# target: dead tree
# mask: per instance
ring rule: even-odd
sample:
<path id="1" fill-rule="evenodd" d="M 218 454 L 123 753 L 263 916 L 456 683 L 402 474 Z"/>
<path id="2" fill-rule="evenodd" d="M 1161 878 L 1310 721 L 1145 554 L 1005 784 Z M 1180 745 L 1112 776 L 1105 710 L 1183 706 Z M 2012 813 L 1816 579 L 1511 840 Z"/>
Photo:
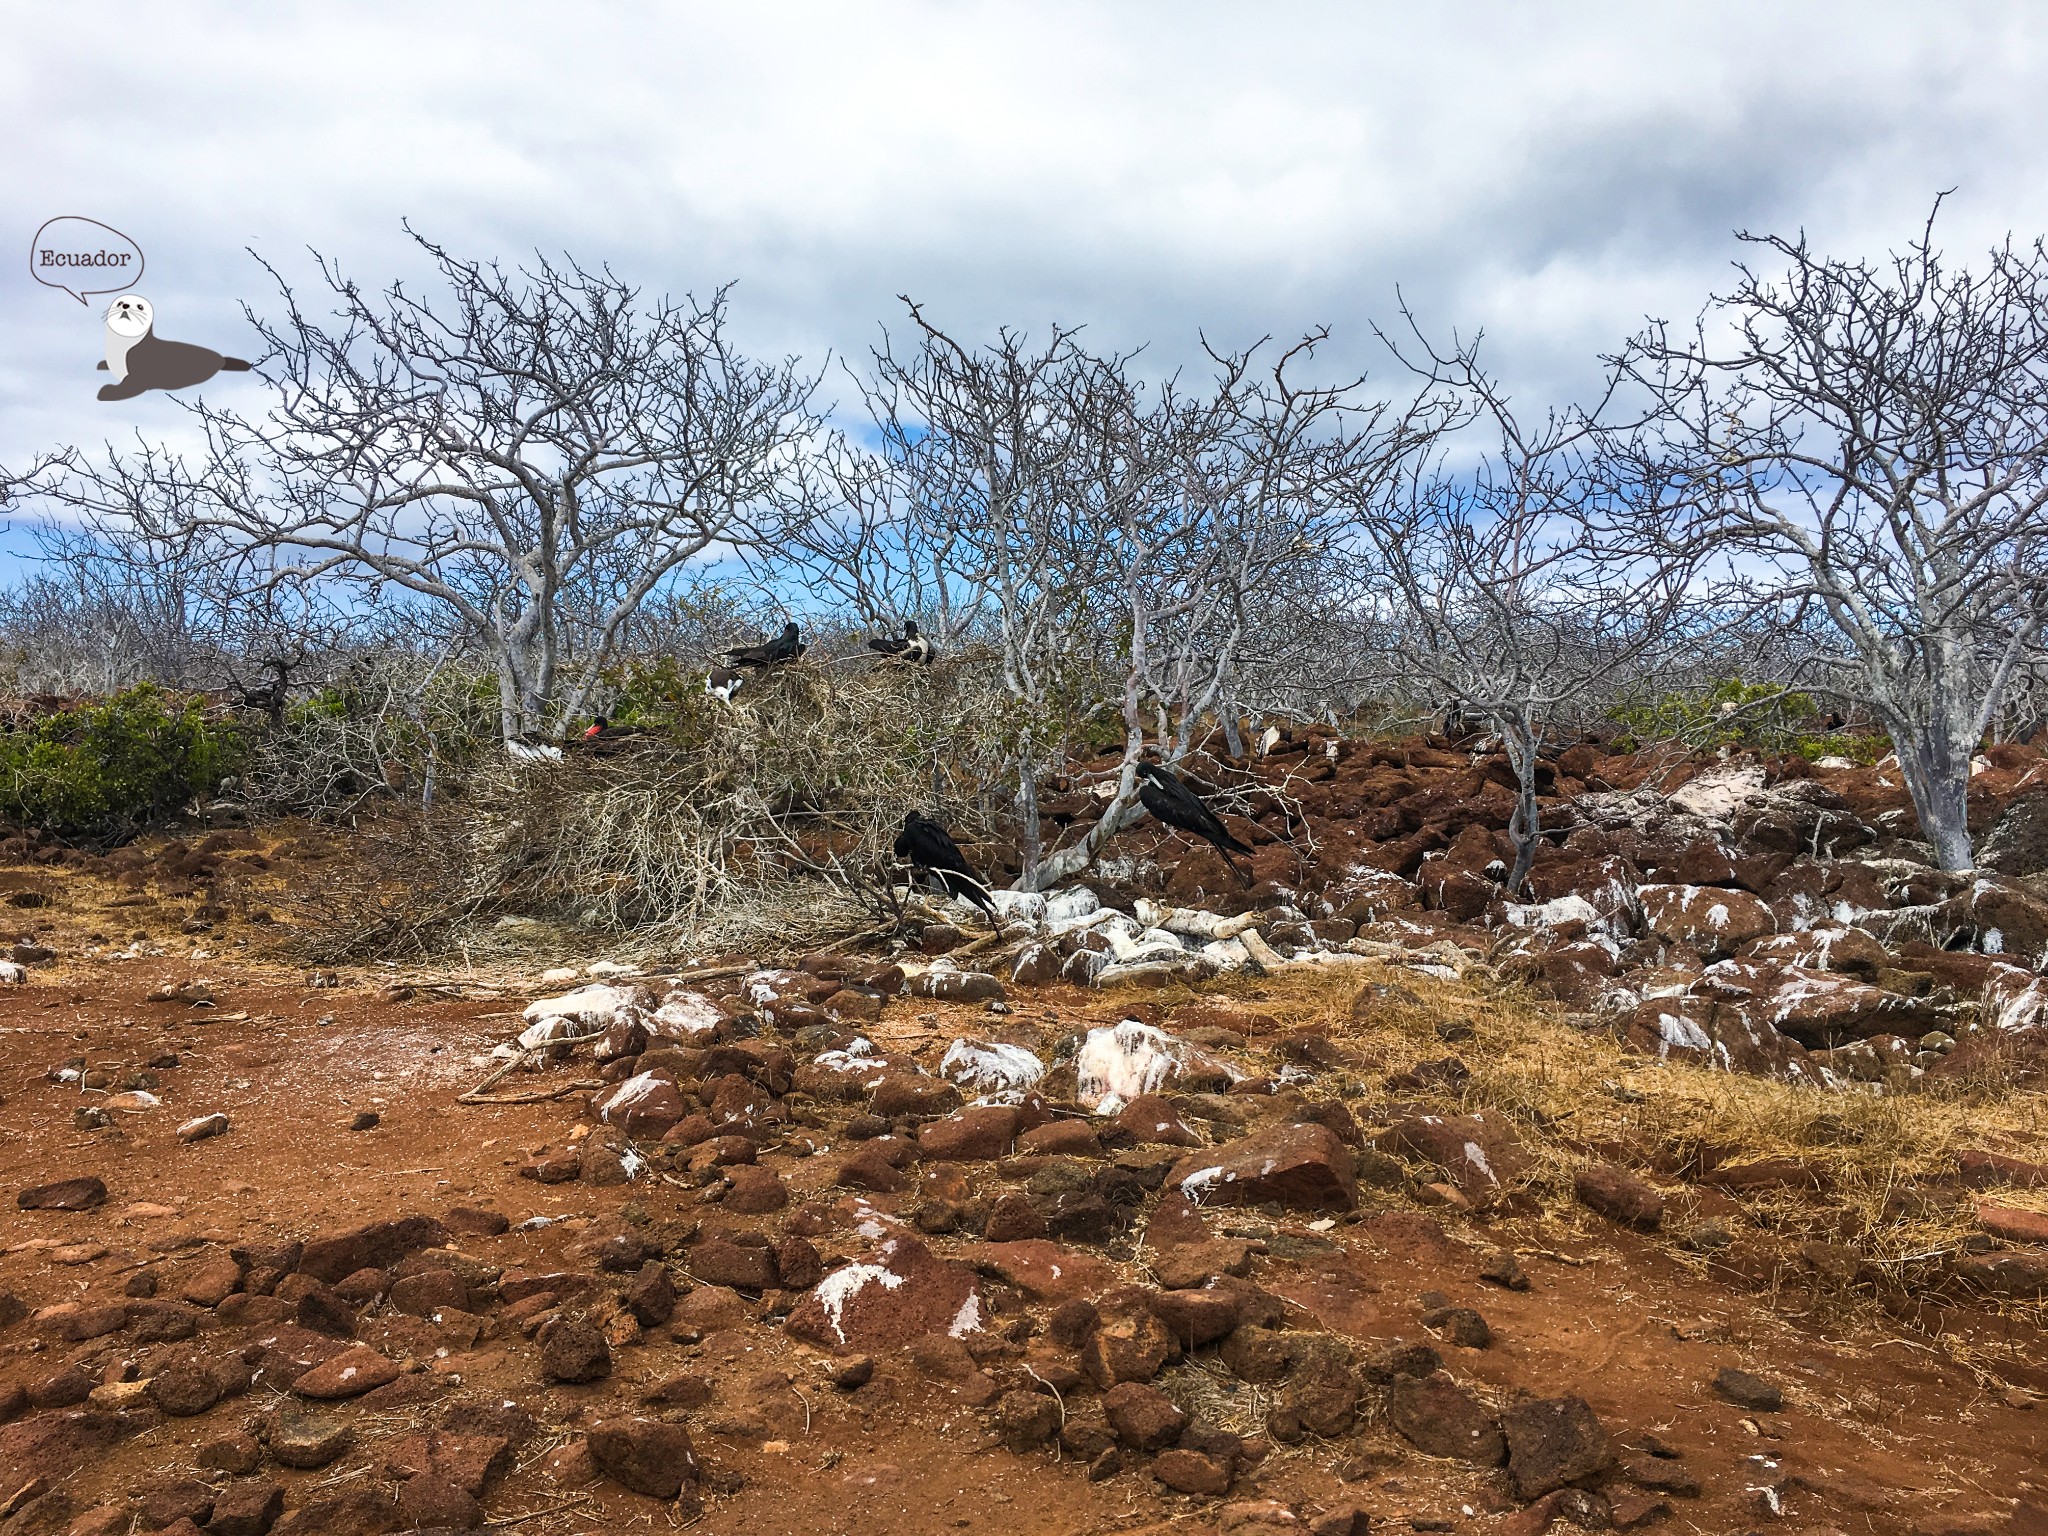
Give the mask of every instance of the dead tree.
<path id="1" fill-rule="evenodd" d="M 1549 731 L 1564 720 L 1587 713 L 1617 676 L 1638 675 L 1690 609 L 1686 563 L 1640 536 L 1641 519 L 1684 490 L 1626 428 L 1602 429 L 1612 389 L 1592 409 L 1552 412 L 1536 427 L 1525 427 L 1469 346 L 1439 355 L 1417 333 L 1401 355 L 1437 388 L 1464 429 L 1487 437 L 1476 459 L 1465 457 L 1462 437 L 1445 444 L 1454 457 L 1439 456 L 1390 486 L 1363 489 L 1354 499 L 1358 581 L 1351 608 L 1360 646 L 1384 688 L 1422 690 L 1421 706 L 1433 711 L 1449 701 L 1496 732 L 1518 787 L 1509 830 L 1516 856 L 1505 889 L 1522 892 L 1540 842 L 1539 755 Z M 1609 460 L 1608 432 L 1631 453 Z"/>
<path id="2" fill-rule="evenodd" d="M 1636 339 L 1622 361 L 1661 401 L 1669 440 L 1691 456 L 1712 500 L 1671 530 L 1675 545 L 1720 553 L 1727 598 L 1793 618 L 1817 607 L 1834 635 L 1821 681 L 1842 700 L 1862 707 L 1888 731 L 1922 828 L 1942 868 L 1964 870 L 1974 864 L 1965 808 L 1970 765 L 2048 616 L 2048 251 L 2005 243 L 1977 270 L 1950 267 L 1934 246 L 1932 215 L 1918 240 L 1883 264 L 1821 257 L 1801 238 L 1739 236 L 1786 266 L 1774 276 L 1741 264 L 1733 291 L 1714 300 L 1690 337 L 1655 326 Z"/>
<path id="3" fill-rule="evenodd" d="M 818 480 L 807 545 L 823 586 L 877 621 L 908 610 L 943 637 L 984 636 L 997 658 L 1009 709 L 996 728 L 1004 734 L 1024 889 L 1039 889 L 1078 874 L 1137 812 L 1136 761 L 1148 747 L 1177 762 L 1237 676 L 1267 593 L 1288 571 L 1323 559 L 1331 526 L 1332 486 L 1386 472 L 1428 434 L 1426 418 L 1361 399 L 1359 381 L 1310 387 L 1296 382 L 1321 333 L 1268 361 L 1260 348 L 1213 356 L 1214 381 L 1144 380 L 1130 356 L 1092 354 L 1067 330 L 1038 346 L 1009 331 L 979 349 L 957 341 L 911 305 L 917 345 L 879 349 L 864 389 L 876 448 L 841 442 Z M 1066 847 L 1042 848 L 1037 784 L 1088 727 L 1113 720 L 1122 728 L 1125 748 L 1117 785 L 1098 822 Z"/>
<path id="4" fill-rule="evenodd" d="M 334 313 L 317 317 L 280 276 L 281 320 L 249 315 L 267 347 L 260 373 L 273 390 L 268 413 L 249 417 L 197 398 L 188 404 L 203 445 L 189 457 L 157 443 L 41 479 L 45 497 L 72 514 L 159 540 L 205 535 L 240 553 L 262 551 L 279 580 L 356 582 L 370 598 L 391 587 L 446 610 L 478 647 L 496 674 L 503 735 L 557 730 L 582 712 L 639 608 L 691 562 L 771 527 L 792 458 L 817 426 L 809 405 L 814 384 L 789 361 L 758 364 L 739 353 L 727 335 L 725 289 L 707 301 L 649 302 L 610 272 L 543 260 L 518 272 L 466 261 L 415 235 L 437 269 L 444 293 L 422 298 L 398 283 L 375 295 L 320 261 Z"/>

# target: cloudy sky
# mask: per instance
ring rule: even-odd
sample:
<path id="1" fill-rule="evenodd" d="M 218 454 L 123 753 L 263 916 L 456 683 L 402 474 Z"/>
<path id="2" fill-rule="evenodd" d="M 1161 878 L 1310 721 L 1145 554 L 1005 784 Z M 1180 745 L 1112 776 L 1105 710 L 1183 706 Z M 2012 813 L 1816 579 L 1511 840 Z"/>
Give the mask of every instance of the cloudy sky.
<path id="1" fill-rule="evenodd" d="M 684 4 L 9 4 L 0 59 L 0 183 L 14 256 L 0 287 L 0 464 L 17 465 L 39 446 L 172 428 L 178 407 L 162 396 L 99 404 L 100 311 L 32 281 L 22 257 L 46 217 L 83 214 L 122 229 L 143 248 L 159 334 L 232 352 L 252 345 L 238 305 L 271 302 L 248 248 L 303 275 L 311 246 L 369 285 L 415 269 L 400 220 L 476 257 L 567 251 L 657 289 L 702 291 L 732 279 L 740 331 L 758 350 L 859 353 L 911 293 L 959 332 L 1083 322 L 1101 344 L 1150 342 L 1161 360 L 1187 356 L 1200 330 L 1229 343 L 1328 322 L 1341 360 L 1377 370 L 1367 323 L 1392 311 L 1397 283 L 1432 326 L 1487 331 L 1495 364 L 1532 400 L 1583 388 L 1592 359 L 1650 314 L 1685 318 L 1727 275 L 1735 229 L 1806 230 L 1830 252 L 1875 255 L 1914 232 L 1935 192 L 1957 189 L 1943 229 L 1955 248 L 2048 231 L 2048 20 L 2040 5 L 1909 0 L 1213 4 L 1193 0 Z"/>

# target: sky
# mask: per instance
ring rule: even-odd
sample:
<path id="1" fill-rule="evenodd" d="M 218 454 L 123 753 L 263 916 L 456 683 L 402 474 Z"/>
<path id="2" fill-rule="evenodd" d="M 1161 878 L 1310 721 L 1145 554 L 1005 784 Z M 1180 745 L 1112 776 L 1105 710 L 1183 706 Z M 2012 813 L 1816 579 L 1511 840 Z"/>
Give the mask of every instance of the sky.
<path id="1" fill-rule="evenodd" d="M 1387 372 L 1370 330 L 1405 298 L 1435 333 L 1485 331 L 1489 361 L 1523 401 L 1545 406 L 1587 392 L 1607 351 L 1650 316 L 1687 320 L 1729 279 L 1737 229 L 1807 233 L 1828 253 L 1877 257 L 1917 232 L 1936 193 L 1954 189 L 1939 227 L 1958 253 L 2048 230 L 2048 7 L 1953 0 L 1782 0 L 1216 4 L 1193 0 L 588 4 L 22 4 L 0 0 L 0 208 L 10 229 L 0 291 L 0 466 L 20 467 L 40 448 L 178 433 L 176 400 L 96 401 L 103 310 L 33 281 L 25 256 L 45 219 L 76 214 L 111 224 L 142 248 L 158 335 L 246 355 L 254 341 L 240 306 L 277 307 L 252 250 L 303 282 L 316 249 L 368 287 L 421 271 L 403 222 L 466 255 L 515 262 L 537 251 L 603 263 L 652 291 L 703 293 L 731 281 L 734 330 L 756 352 L 859 357 L 913 296 L 956 335 L 1082 324 L 1098 346 L 1146 345 L 1162 368 L 1195 356 L 1201 335 L 1228 346 L 1329 324 L 1333 370 Z M 260 383 L 223 374 L 207 398 L 257 405 Z"/>

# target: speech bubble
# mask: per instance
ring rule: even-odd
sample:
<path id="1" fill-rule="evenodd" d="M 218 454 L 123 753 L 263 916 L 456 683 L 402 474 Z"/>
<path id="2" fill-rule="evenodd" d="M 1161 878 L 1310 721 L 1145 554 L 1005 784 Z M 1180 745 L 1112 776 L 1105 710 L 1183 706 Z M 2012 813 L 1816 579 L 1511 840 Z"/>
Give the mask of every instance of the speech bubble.
<path id="1" fill-rule="evenodd" d="M 38 282 L 68 292 L 83 305 L 89 305 L 88 295 L 100 292 L 122 292 L 134 287 L 142 275 L 144 259 L 139 247 L 126 236 L 101 222 L 79 216 L 61 216 L 46 221 L 37 231 L 30 249 L 30 272 Z"/>

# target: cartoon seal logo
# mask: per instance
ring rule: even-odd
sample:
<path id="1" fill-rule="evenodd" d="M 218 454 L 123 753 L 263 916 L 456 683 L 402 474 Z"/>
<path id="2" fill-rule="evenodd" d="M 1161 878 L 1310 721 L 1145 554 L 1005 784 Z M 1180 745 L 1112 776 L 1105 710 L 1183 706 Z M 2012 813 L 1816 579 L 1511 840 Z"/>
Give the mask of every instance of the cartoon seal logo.
<path id="1" fill-rule="evenodd" d="M 176 390 L 202 383 L 221 371 L 250 371 L 251 363 L 198 346 L 160 339 L 153 332 L 153 310 L 146 298 L 130 292 L 115 299 L 106 311 L 106 357 L 97 367 L 112 372 L 115 381 L 100 388 L 97 398 L 104 401 L 134 398 L 152 389 Z"/>

